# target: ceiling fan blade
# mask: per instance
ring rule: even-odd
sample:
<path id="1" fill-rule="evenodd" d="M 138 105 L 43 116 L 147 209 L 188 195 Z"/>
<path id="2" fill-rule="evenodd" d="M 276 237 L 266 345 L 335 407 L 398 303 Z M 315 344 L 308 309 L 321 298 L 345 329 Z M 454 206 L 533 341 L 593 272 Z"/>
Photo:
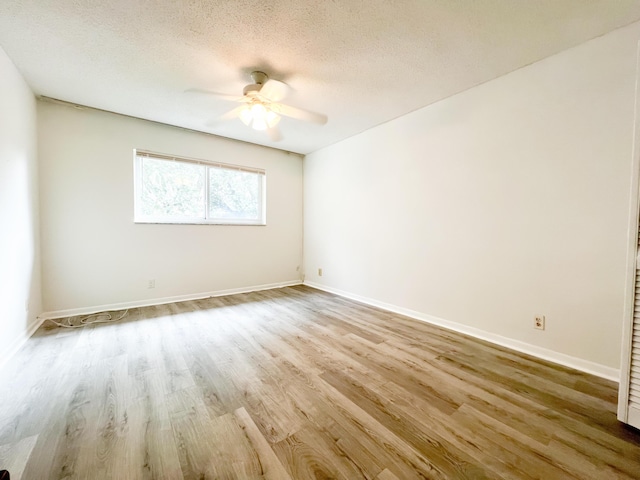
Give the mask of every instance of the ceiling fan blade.
<path id="1" fill-rule="evenodd" d="M 283 137 L 278 127 L 274 125 L 274 127 L 269 128 L 268 127 L 267 132 L 271 140 L 276 142 L 280 141 L 284 138 Z"/>
<path id="2" fill-rule="evenodd" d="M 229 111 L 218 117 L 217 116 L 217 120 L 227 120 L 237 118 L 243 110 L 244 110 L 249 107 L 245 105 L 241 105 Z"/>
<path id="3" fill-rule="evenodd" d="M 327 115 L 309 111 L 283 104 L 278 103 L 274 103 L 269 106 L 273 111 L 279 114 L 296 119 L 323 125 L 327 123 L 328 119 Z"/>
<path id="4" fill-rule="evenodd" d="M 240 105 L 229 111 L 219 116 L 204 122 L 204 127 L 215 127 L 219 126 L 221 122 L 239 117 L 240 113 L 247 108 L 246 105 Z"/>
<path id="5" fill-rule="evenodd" d="M 231 95 L 221 93 L 202 89 L 187 89 L 184 93 L 193 93 L 206 95 L 213 96 L 220 99 L 230 101 L 241 102 L 245 103 L 249 101 L 248 97 L 243 96 Z"/>
<path id="6" fill-rule="evenodd" d="M 259 94 L 266 99 L 271 102 L 277 102 L 285 98 L 291 88 L 286 84 L 277 80 L 269 79 L 264 84 L 261 88 Z"/>

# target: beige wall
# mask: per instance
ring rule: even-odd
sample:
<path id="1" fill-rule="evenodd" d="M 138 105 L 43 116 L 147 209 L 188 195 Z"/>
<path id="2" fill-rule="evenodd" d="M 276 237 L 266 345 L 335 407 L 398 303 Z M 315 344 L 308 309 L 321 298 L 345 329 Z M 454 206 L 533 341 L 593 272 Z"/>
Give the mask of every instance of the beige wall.
<path id="1" fill-rule="evenodd" d="M 307 156 L 304 165 L 305 189 L 305 273 L 307 282 L 446 323 L 463 330 L 554 358 L 578 360 L 575 365 L 614 376 L 619 364 L 625 281 L 625 260 L 631 172 L 636 45 L 640 34 L 640 24 L 634 24 L 402 117 Z M 535 314 L 546 314 L 547 331 L 532 329 Z"/>
<path id="2" fill-rule="evenodd" d="M 267 148 L 89 109 L 79 110 L 73 107 L 38 101 L 43 247 L 42 258 L 44 311 L 55 312 L 111 305 L 147 303 L 163 299 L 299 281 L 302 250 L 302 159 L 298 156 Z M 134 148 L 190 157 L 264 168 L 267 175 L 267 226 L 169 225 L 133 224 L 133 152 Z M 155 279 L 156 289 L 147 289 L 149 279 Z"/>
<path id="3" fill-rule="evenodd" d="M 0 365 L 22 344 L 36 325 L 36 317 L 41 310 L 38 216 L 38 184 L 36 129 L 36 108 L 34 95 L 4 51 L 0 48 L 0 304 L 2 308 L 0 315 Z"/>
<path id="4" fill-rule="evenodd" d="M 310 283 L 450 325 L 481 336 L 580 360 L 604 371 L 618 369 L 623 306 L 627 217 L 629 208 L 636 47 L 640 25 L 634 24 L 311 154 L 304 160 L 305 270 Z M 117 305 L 298 281 L 302 250 L 302 161 L 296 155 L 116 115 L 41 102 L 37 102 L 41 209 L 38 208 L 35 99 L 9 59 L 0 50 L 0 99 L 3 105 L 0 129 L 0 221 L 4 232 L 0 239 L 0 286 L 8 310 L 0 319 L 0 337 L 9 350 L 21 342 L 41 311 L 54 312 Z M 260 167 L 267 169 L 268 227 L 133 225 L 133 148 Z M 537 314 L 547 315 L 547 331 L 532 330 L 532 317 Z M 41 307 L 38 218 L 41 214 L 43 303 Z M 156 280 L 156 289 L 147 289 L 148 279 Z"/>

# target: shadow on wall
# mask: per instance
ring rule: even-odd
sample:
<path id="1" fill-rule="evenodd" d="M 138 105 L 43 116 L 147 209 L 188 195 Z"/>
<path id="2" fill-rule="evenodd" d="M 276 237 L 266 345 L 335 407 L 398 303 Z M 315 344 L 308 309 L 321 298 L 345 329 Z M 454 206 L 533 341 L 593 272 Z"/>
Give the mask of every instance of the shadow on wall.
<path id="1" fill-rule="evenodd" d="M 0 187 L 2 191 L 0 199 L 0 223 L 4 226 L 0 241 L 0 290 L 4 297 L 2 302 L 4 310 L 0 324 L 0 336 L 3 340 L 3 352 L 0 356 L 0 366 L 23 344 L 37 324 L 37 316 L 41 310 L 39 233 L 37 178 L 35 161 L 31 159 L 29 152 L 17 152 L 2 165 Z"/>

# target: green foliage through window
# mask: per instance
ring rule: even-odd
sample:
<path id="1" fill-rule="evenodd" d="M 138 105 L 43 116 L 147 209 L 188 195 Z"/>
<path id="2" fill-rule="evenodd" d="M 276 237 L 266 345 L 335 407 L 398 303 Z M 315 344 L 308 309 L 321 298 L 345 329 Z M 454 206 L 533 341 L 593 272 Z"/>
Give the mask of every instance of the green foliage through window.
<path id="1" fill-rule="evenodd" d="M 216 218 L 230 218 L 257 219 L 259 215 L 259 203 L 261 176 L 248 172 L 209 168 L 209 216 Z"/>
<path id="2" fill-rule="evenodd" d="M 264 173 L 260 171 L 246 171 L 239 167 L 216 165 L 177 160 L 172 158 L 157 158 L 145 155 L 136 155 L 136 222 L 151 223 L 207 223 L 264 224 Z"/>
<path id="3" fill-rule="evenodd" d="M 142 169 L 142 212 L 144 216 L 155 217 L 205 217 L 204 190 L 205 170 L 199 165 L 169 161 L 144 158 Z"/>

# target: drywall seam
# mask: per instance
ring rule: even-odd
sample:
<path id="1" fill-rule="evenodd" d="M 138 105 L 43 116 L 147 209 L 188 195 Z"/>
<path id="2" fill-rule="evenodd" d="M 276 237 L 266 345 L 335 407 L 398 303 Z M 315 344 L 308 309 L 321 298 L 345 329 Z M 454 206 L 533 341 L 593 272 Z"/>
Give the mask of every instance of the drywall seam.
<path id="1" fill-rule="evenodd" d="M 203 299 L 213 297 L 245 293 L 297 285 L 303 283 L 299 280 L 275 283 L 232 289 L 228 289 L 201 293 L 159 298 L 128 302 L 109 304 L 97 306 L 63 310 L 49 312 L 45 312 L 38 316 L 41 322 L 50 319 L 54 319 L 80 315 L 85 315 L 103 312 L 158 305 L 177 302 Z"/>
<path id="2" fill-rule="evenodd" d="M 523 353 L 610 380 L 619 382 L 620 376 L 620 370 L 586 360 L 564 354 L 523 342 L 434 316 L 383 302 L 373 299 L 312 282 L 304 281 L 305 285 L 395 313 L 428 323 L 499 345 Z"/>

